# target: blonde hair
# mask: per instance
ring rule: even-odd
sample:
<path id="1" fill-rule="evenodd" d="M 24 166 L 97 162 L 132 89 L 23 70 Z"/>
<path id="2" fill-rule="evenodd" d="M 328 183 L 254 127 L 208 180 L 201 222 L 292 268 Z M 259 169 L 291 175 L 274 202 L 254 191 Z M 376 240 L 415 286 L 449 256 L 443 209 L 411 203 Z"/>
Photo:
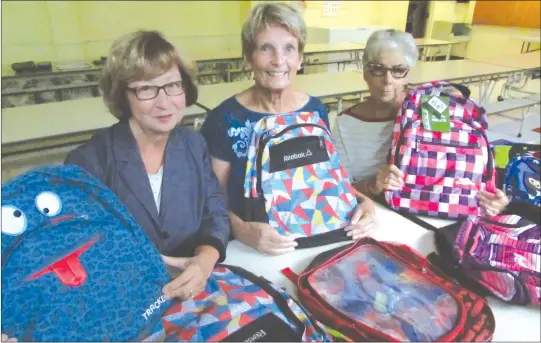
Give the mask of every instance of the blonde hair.
<path id="1" fill-rule="evenodd" d="M 299 53 L 303 53 L 306 40 L 306 26 L 300 13 L 292 6 L 282 3 L 268 3 L 256 6 L 252 11 L 250 15 L 243 25 L 241 37 L 242 43 L 242 52 L 244 57 L 250 58 L 256 46 L 256 37 L 259 32 L 272 25 L 279 25 L 283 27 L 290 33 L 298 39 Z"/>
<path id="2" fill-rule="evenodd" d="M 103 94 L 104 102 L 114 116 L 119 119 L 132 116 L 127 99 L 126 88 L 129 83 L 138 80 L 148 80 L 156 77 L 166 72 L 176 64 L 179 68 L 186 97 L 186 105 L 190 106 L 197 101 L 198 91 L 195 82 L 195 70 L 182 59 L 173 45 L 169 42 L 158 31 L 138 31 L 121 37 L 114 41 L 110 49 L 109 54 L 100 79 L 100 88 Z"/>

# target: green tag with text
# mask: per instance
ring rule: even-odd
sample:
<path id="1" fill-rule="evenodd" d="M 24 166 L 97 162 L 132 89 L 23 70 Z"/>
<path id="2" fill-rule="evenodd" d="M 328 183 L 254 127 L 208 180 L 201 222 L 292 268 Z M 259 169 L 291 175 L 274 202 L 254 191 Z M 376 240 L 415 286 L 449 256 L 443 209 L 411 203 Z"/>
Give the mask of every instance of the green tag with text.
<path id="1" fill-rule="evenodd" d="M 421 95 L 421 110 L 423 127 L 427 130 L 442 132 L 450 132 L 449 102 L 449 98 L 429 95 Z"/>

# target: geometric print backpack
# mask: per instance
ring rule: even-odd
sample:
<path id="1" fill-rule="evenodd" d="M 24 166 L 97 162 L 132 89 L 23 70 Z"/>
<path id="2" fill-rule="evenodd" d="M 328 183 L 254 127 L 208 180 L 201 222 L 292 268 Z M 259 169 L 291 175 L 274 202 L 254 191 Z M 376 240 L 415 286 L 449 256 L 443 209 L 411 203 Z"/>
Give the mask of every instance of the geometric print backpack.
<path id="1" fill-rule="evenodd" d="M 385 199 L 391 208 L 415 214 L 447 218 L 455 218 L 481 215 L 477 194 L 480 191 L 496 192 L 496 177 L 492 152 L 485 131 L 488 126 L 486 112 L 483 107 L 467 97 L 469 90 L 463 86 L 448 84 L 444 82 L 432 82 L 410 90 L 402 105 L 400 114 L 396 119 L 393 133 L 390 163 L 398 167 L 405 175 L 404 184 L 399 190 L 385 190 Z M 456 87 L 463 95 L 450 94 L 440 89 L 452 86 Z"/>
<path id="2" fill-rule="evenodd" d="M 354 190 L 346 171 L 341 164 L 328 128 L 317 112 L 292 112 L 262 118 L 254 125 L 248 152 L 244 190 L 247 205 L 246 214 L 248 221 L 268 222 L 282 236 L 296 235 L 299 248 L 328 244 L 349 239 L 343 229 L 349 222 L 357 204 Z"/>
<path id="3" fill-rule="evenodd" d="M 327 342 L 331 339 L 316 322 L 312 321 L 304 309 L 288 295 L 285 291 L 266 280 L 251 273 L 240 267 L 224 265 L 217 265 L 208 280 L 205 289 L 189 300 L 171 306 L 162 319 L 162 329 L 147 337 L 145 341 L 206 342 L 224 341 L 229 342 L 255 342 L 262 341 L 275 342 L 279 341 L 300 342 Z"/>
<path id="4" fill-rule="evenodd" d="M 52 165 L 34 169 L 2 185 L 2 292 L 1 296 L 2 312 L 1 332 L 22 341 L 136 341 L 159 329 L 162 315 L 171 303 L 162 298 L 162 289 L 171 279 L 159 253 L 132 216 L 115 195 L 98 180 L 75 165 Z"/>

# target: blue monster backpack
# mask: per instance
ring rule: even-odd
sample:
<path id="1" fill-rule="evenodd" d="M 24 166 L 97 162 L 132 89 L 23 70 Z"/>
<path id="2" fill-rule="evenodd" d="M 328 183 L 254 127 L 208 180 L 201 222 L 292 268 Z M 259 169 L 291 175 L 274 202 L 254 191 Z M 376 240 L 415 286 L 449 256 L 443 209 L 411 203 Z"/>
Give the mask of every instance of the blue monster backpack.
<path id="1" fill-rule="evenodd" d="M 1 332 L 22 341 L 131 341 L 144 339 L 161 328 L 161 317 L 171 304 L 162 297 L 162 287 L 171 280 L 158 252 L 117 197 L 99 181 L 76 166 L 55 165 L 35 169 L 20 176 L 2 186 L 2 295 L 2 312 Z"/>
<path id="2" fill-rule="evenodd" d="M 518 202 L 530 205 L 538 209 L 541 209 L 541 188 L 540 177 L 541 161 L 533 156 L 525 155 L 523 156 L 516 157 L 509 162 L 506 168 L 506 173 L 504 183 L 504 189 L 509 197 L 511 202 Z"/>

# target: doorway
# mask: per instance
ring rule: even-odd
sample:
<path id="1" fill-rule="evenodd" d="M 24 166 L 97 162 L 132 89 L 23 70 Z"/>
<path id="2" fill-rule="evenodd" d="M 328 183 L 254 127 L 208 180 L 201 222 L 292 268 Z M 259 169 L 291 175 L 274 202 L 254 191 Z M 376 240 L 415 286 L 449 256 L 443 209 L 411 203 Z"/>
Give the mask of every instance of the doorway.
<path id="1" fill-rule="evenodd" d="M 407 18 L 405 31 L 412 34 L 413 38 L 425 38 L 425 33 L 426 25 L 428 17 L 428 9 L 429 1 L 425 0 L 410 0 L 407 14 Z"/>

